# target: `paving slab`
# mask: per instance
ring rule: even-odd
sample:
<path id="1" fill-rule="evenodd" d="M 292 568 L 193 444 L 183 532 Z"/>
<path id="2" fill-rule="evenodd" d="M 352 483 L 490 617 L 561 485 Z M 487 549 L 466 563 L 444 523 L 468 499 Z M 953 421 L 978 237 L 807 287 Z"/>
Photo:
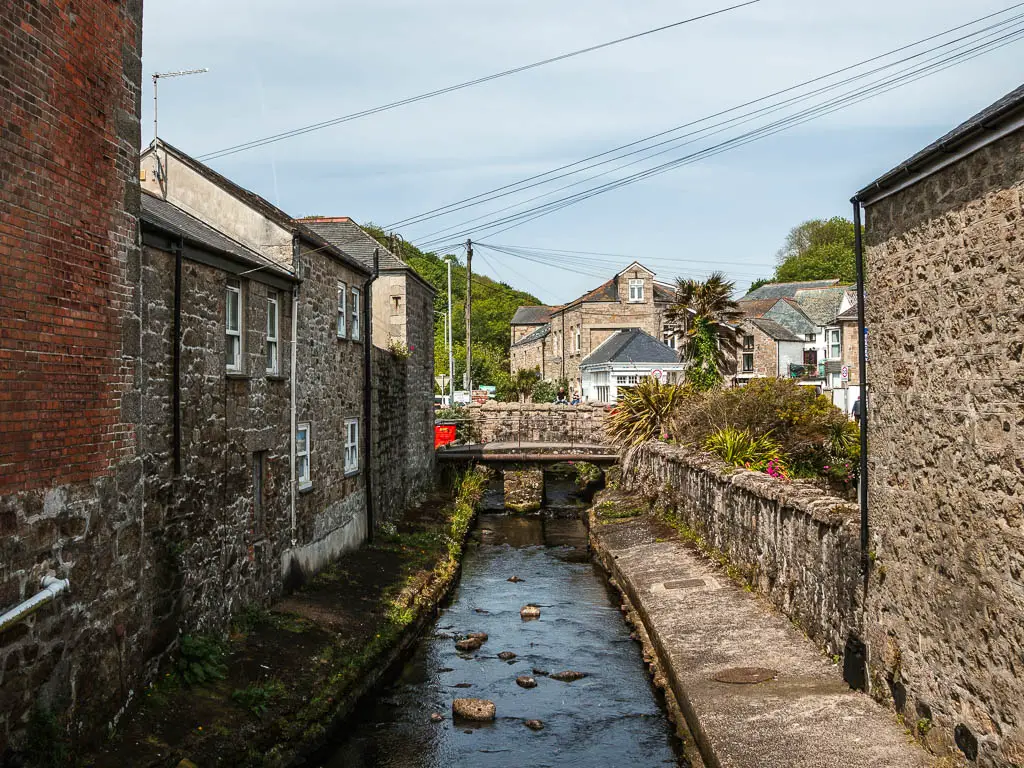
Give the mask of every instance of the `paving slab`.
<path id="1" fill-rule="evenodd" d="M 640 614 L 707 765 L 715 768 L 915 768 L 932 765 L 932 759 L 897 722 L 894 716 L 864 694 L 849 689 L 838 668 L 786 618 L 764 600 L 740 588 L 716 565 L 654 518 L 644 517 L 604 524 L 591 517 L 592 541 L 599 556 Z M 764 682 L 739 682 L 767 678 Z"/>

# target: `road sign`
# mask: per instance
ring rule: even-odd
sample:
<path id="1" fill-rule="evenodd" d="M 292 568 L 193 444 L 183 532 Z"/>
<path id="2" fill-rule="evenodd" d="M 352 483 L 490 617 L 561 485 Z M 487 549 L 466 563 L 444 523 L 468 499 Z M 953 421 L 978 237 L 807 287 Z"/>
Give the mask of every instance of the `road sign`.
<path id="1" fill-rule="evenodd" d="M 664 379 L 665 373 L 660 369 L 654 369 L 650 375 L 661 383 L 664 383 Z"/>
<path id="2" fill-rule="evenodd" d="M 849 382 L 849 365 L 843 365 L 841 369 L 841 380 L 845 382 Z"/>

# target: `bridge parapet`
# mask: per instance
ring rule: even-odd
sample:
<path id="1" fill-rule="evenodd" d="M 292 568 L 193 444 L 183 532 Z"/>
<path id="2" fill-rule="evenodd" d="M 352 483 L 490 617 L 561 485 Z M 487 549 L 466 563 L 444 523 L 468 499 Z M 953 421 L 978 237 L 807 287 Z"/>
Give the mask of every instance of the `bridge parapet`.
<path id="1" fill-rule="evenodd" d="M 476 443 L 546 443 L 571 445 L 584 443 L 598 445 L 607 443 L 604 428 L 605 408 L 582 404 L 578 406 L 529 403 L 507 403 L 489 402 L 482 405 L 473 405 L 468 409 Z"/>

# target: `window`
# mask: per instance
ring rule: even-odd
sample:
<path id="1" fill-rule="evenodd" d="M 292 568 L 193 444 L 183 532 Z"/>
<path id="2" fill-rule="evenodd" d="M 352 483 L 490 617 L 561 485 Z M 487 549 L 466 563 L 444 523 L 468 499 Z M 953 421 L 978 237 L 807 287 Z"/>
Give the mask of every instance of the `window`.
<path id="1" fill-rule="evenodd" d="M 803 355 L 803 364 L 806 366 L 817 366 L 817 352 L 816 348 L 811 350 L 804 350 Z"/>
<path id="2" fill-rule="evenodd" d="M 644 302 L 644 279 L 629 279 L 629 302 Z"/>
<path id="3" fill-rule="evenodd" d="M 601 385 L 597 387 L 597 397 L 598 401 L 602 403 L 606 403 L 610 402 L 610 387 L 607 385 Z"/>
<path id="4" fill-rule="evenodd" d="M 346 474 L 354 473 L 359 471 L 359 446 L 358 442 L 359 432 L 359 423 L 358 419 L 347 419 L 345 425 L 344 470 Z"/>
<path id="5" fill-rule="evenodd" d="M 347 287 L 345 283 L 339 281 L 338 288 L 337 321 L 337 338 L 344 338 L 347 336 L 346 327 L 346 311 Z"/>
<path id="6" fill-rule="evenodd" d="M 806 342 L 816 342 L 816 333 L 808 333 L 805 337 Z"/>
<path id="7" fill-rule="evenodd" d="M 574 331 L 574 352 L 579 353 L 581 349 L 581 331 L 580 327 L 576 327 Z"/>
<path id="8" fill-rule="evenodd" d="M 360 289 L 356 287 L 351 287 L 351 338 L 357 341 L 360 337 Z"/>
<path id="9" fill-rule="evenodd" d="M 300 489 L 312 486 L 310 460 L 311 450 L 310 427 L 309 423 L 300 423 L 297 427 L 295 440 L 296 444 L 296 472 Z"/>
<path id="10" fill-rule="evenodd" d="M 239 373 L 242 369 L 242 324 L 241 320 L 242 294 L 240 283 L 236 280 L 229 280 L 226 289 L 226 314 L 225 318 L 226 352 L 226 370 Z"/>
<path id="11" fill-rule="evenodd" d="M 830 374 L 830 389 L 842 389 L 842 376 L 841 372 L 834 372 Z"/>
<path id="12" fill-rule="evenodd" d="M 632 386 L 637 384 L 639 379 L 638 375 L 634 374 L 630 375 L 616 375 L 616 382 L 617 386 Z"/>
<path id="13" fill-rule="evenodd" d="M 268 296 L 267 313 L 266 346 L 266 372 L 270 374 L 277 374 L 279 370 L 279 304 L 277 294 L 273 293 Z"/>
<path id="14" fill-rule="evenodd" d="M 744 335 L 743 340 L 743 351 L 753 351 L 755 343 L 755 337 L 752 335 Z"/>
<path id="15" fill-rule="evenodd" d="M 827 349 L 826 348 L 827 359 L 835 360 L 840 359 L 842 355 L 841 348 L 841 334 L 840 329 L 827 329 L 825 333 Z"/>
<path id="16" fill-rule="evenodd" d="M 675 350 L 677 349 L 677 341 L 676 336 L 674 332 L 667 332 L 663 333 L 663 342 L 672 349 Z"/>
<path id="17" fill-rule="evenodd" d="M 742 373 L 753 373 L 754 369 L 754 353 L 744 353 L 742 356 Z"/>

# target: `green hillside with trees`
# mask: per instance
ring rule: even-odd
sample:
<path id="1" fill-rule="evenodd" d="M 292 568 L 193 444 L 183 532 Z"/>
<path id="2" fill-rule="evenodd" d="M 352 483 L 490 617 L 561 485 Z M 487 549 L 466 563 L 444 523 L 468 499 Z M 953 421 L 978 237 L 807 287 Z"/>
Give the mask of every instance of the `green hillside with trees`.
<path id="1" fill-rule="evenodd" d="M 473 274 L 472 322 L 473 378 L 476 384 L 508 385 L 509 375 L 510 320 L 519 306 L 543 303 L 534 296 L 482 275 Z M 442 313 L 447 311 L 447 269 L 445 256 L 426 252 L 396 237 L 393 247 L 387 233 L 370 223 L 363 228 L 411 266 L 436 289 L 435 310 Z M 465 310 L 466 272 L 464 259 L 451 254 L 453 260 L 452 277 L 453 299 L 453 332 L 456 388 L 460 388 L 465 368 Z M 435 316 L 435 375 L 447 374 L 448 366 L 444 336 L 444 323 L 441 316 Z"/>
<path id="2" fill-rule="evenodd" d="M 838 279 L 843 283 L 856 283 L 853 222 L 841 217 L 834 217 L 827 220 L 820 219 L 804 222 L 790 231 L 783 246 L 776 254 L 778 264 L 772 278 L 756 281 L 750 286 L 750 291 L 769 282 L 797 282 L 830 279 Z"/>

